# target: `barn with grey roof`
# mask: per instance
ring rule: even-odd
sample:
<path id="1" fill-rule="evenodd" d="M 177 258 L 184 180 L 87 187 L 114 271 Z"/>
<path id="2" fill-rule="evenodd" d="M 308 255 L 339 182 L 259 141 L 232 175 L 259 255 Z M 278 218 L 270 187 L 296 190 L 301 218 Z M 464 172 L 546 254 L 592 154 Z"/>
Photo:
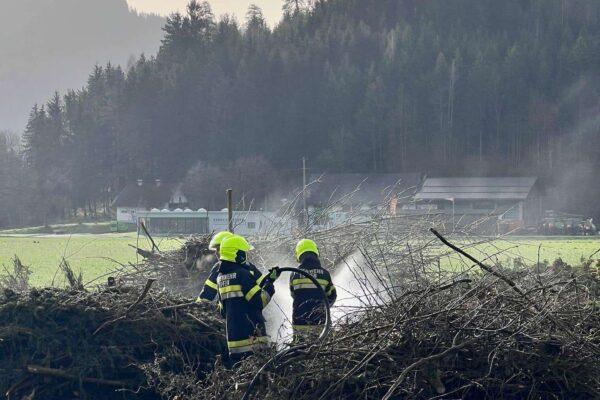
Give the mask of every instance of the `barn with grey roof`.
<path id="1" fill-rule="evenodd" d="M 458 216 L 470 215 L 474 216 L 483 215 L 497 216 L 499 220 L 513 223 L 513 225 L 530 226 L 538 223 L 542 213 L 541 208 L 541 200 L 536 177 L 467 177 L 465 178 L 427 178 L 415 196 L 417 202 L 430 204 L 432 209 L 439 210 Z"/>

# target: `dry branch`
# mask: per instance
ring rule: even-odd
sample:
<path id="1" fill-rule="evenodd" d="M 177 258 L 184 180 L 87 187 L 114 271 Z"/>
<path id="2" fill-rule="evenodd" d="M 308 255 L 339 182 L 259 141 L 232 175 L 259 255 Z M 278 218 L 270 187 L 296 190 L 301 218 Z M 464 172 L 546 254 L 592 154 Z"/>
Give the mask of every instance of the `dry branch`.
<path id="1" fill-rule="evenodd" d="M 140 304 L 147 295 L 150 290 L 156 279 L 148 279 L 144 288 L 142 292 L 135 302 L 130 305 L 127 309 L 124 314 L 113 320 L 107 321 L 100 326 L 94 331 L 93 336 L 97 335 L 100 331 L 118 321 L 126 319 L 133 309 Z"/>
<path id="2" fill-rule="evenodd" d="M 126 388 L 128 383 L 120 381 L 101 379 L 97 378 L 83 377 L 66 372 L 59 369 L 50 368 L 34 365 L 28 365 L 26 368 L 27 372 L 31 374 L 54 377 L 85 382 L 99 385 L 110 386 L 122 388 Z"/>
<path id="3" fill-rule="evenodd" d="M 430 230 L 434 235 L 440 239 L 440 241 L 455 251 L 463 255 L 476 264 L 482 269 L 487 272 L 493 275 L 507 283 L 511 288 L 535 307 L 537 311 L 541 311 L 538 305 L 529 298 L 518 286 L 513 280 L 502 274 L 496 271 L 491 267 L 487 266 L 469 254 L 465 251 L 454 245 L 447 240 L 438 232 L 432 228 Z"/>

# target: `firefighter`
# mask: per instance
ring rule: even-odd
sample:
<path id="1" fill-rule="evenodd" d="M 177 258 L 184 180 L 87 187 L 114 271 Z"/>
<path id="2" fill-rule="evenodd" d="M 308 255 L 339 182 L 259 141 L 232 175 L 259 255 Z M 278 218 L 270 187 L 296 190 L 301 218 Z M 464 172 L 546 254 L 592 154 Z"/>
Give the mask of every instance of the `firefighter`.
<path id="1" fill-rule="evenodd" d="M 249 355 L 258 348 L 268 343 L 268 337 L 266 333 L 265 320 L 262 313 L 263 308 L 270 302 L 270 294 L 260 286 L 246 266 L 248 252 L 254 248 L 242 237 L 235 235 L 223 240 L 220 247 L 220 264 L 217 279 L 219 305 L 221 313 L 226 320 L 226 329 L 229 352 L 230 364 L 233 365 Z"/>
<path id="2" fill-rule="evenodd" d="M 217 290 L 217 279 L 220 263 L 221 262 L 217 261 L 211 270 L 208 277 L 205 282 L 202 290 L 197 300 L 199 302 L 203 300 L 212 301 L 216 299 L 218 293 Z M 228 231 L 222 231 L 213 236 L 209 244 L 209 249 L 216 253 L 215 254 L 219 261 L 219 249 L 223 240 L 234 235 Z"/>
<path id="3" fill-rule="evenodd" d="M 197 302 L 205 301 L 214 301 L 217 297 L 217 278 L 221 261 L 217 261 L 212 268 L 201 292 L 197 299 Z M 263 276 L 256 266 L 249 262 L 246 262 L 245 265 L 248 269 L 259 285 L 263 284 L 270 296 L 273 296 L 275 290 L 272 282 L 263 282 L 267 275 Z M 215 252 L 217 259 L 219 259 L 219 247 L 224 239 L 234 236 L 230 231 L 222 231 L 213 236 L 209 245 L 209 249 Z"/>
<path id="4" fill-rule="evenodd" d="M 329 272 L 321 266 L 318 248 L 315 242 L 307 239 L 303 239 L 297 244 L 295 252 L 297 261 L 300 262 L 299 269 L 303 270 L 313 276 L 320 283 L 321 288 L 316 287 L 310 280 L 298 273 L 292 273 L 290 279 L 290 289 L 293 300 L 293 310 L 292 321 L 294 330 L 294 334 L 297 339 L 306 338 L 317 334 L 322 330 L 325 323 L 325 315 L 321 287 L 325 292 L 330 307 L 335 301 L 337 296 L 336 289 L 333 283 Z"/>

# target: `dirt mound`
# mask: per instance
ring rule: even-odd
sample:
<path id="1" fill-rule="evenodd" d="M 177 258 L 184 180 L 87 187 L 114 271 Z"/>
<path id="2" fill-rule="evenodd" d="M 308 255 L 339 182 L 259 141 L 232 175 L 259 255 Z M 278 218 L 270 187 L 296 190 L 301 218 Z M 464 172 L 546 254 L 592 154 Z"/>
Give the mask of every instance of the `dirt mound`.
<path id="1" fill-rule="evenodd" d="M 147 370 L 160 371 L 166 374 L 190 374 L 199 379 L 212 369 L 218 355 L 227 351 L 223 324 L 210 305 L 192 305 L 190 300 L 174 296 L 162 291 L 152 291 L 150 281 L 146 287 L 122 287 L 98 289 L 92 292 L 55 289 L 31 290 L 20 294 L 7 289 L 0 292 L 0 391 L 11 399 L 33 398 L 40 399 L 73 399 L 78 398 L 101 399 L 159 399 Z"/>

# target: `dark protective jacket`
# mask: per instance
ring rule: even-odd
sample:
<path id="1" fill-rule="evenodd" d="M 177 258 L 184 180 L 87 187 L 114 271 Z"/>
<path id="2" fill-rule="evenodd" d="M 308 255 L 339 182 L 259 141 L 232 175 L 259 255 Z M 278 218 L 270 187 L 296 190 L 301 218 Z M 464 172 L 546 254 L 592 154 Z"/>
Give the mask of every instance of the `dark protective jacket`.
<path id="1" fill-rule="evenodd" d="M 217 281 L 219 302 L 222 314 L 226 320 L 227 341 L 230 355 L 237 355 L 253 351 L 258 346 L 263 345 L 268 342 L 264 318 L 261 311 L 269 303 L 270 295 L 257 284 L 256 280 L 245 265 L 225 261 L 221 261 Z"/>
<path id="2" fill-rule="evenodd" d="M 323 325 L 325 321 L 324 305 L 322 299 L 321 289 L 315 286 L 309 279 L 294 271 L 290 278 L 290 289 L 293 300 L 293 309 L 292 322 L 295 330 L 299 330 L 307 326 Z M 337 297 L 336 289 L 333 283 L 329 272 L 323 268 L 317 258 L 304 260 L 298 268 L 309 273 L 318 281 L 325 292 L 330 306 L 333 305 Z"/>
<path id="3" fill-rule="evenodd" d="M 201 292 L 198 299 L 213 301 L 217 298 L 217 278 L 221 262 L 219 261 L 213 266 Z M 245 265 L 258 284 L 265 289 L 268 294 L 272 297 L 275 291 L 273 283 L 269 280 L 265 280 L 266 275 L 263 275 L 257 267 L 248 262 Z"/>

